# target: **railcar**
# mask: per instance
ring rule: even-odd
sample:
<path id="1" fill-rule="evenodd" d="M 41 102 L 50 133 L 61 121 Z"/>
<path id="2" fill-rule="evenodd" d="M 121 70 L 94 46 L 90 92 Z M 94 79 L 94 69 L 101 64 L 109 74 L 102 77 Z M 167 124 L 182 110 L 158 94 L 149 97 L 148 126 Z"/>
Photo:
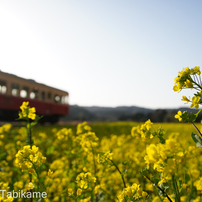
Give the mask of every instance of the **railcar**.
<path id="1" fill-rule="evenodd" d="M 29 101 L 29 107 L 36 107 L 36 113 L 43 116 L 40 122 L 45 122 L 56 123 L 59 119 L 59 118 L 68 114 L 69 110 L 68 98 L 69 96 L 68 92 L 61 90 L 36 82 L 35 80 L 22 78 L 18 76 L 8 73 L 0 71 L 0 121 L 15 121 L 18 117 L 18 112 L 20 111 L 20 107 L 23 101 Z"/>

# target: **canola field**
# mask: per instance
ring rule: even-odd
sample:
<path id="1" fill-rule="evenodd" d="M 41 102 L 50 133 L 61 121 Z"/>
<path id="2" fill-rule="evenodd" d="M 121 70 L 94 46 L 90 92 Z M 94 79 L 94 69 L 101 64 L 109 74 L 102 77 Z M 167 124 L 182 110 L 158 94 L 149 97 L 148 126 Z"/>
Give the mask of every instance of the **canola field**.
<path id="1" fill-rule="evenodd" d="M 95 123 L 89 124 L 84 122 L 77 125 L 55 126 L 45 126 L 35 125 L 35 121 L 31 123 L 24 115 L 24 127 L 15 127 L 10 124 L 6 124 L 0 127 L 0 201 L 31 201 L 66 202 L 70 201 L 81 202 L 114 202 L 147 201 L 147 202 L 176 201 L 202 201 L 202 172 L 202 151 L 201 147 L 197 147 L 191 137 L 191 133 L 197 134 L 196 129 L 189 123 L 157 123 L 153 124 L 150 120 L 144 123 L 125 122 L 107 123 Z M 30 109 L 27 103 L 22 110 L 27 110 L 27 115 L 33 116 L 32 119 L 36 120 L 35 112 Z M 195 124 L 201 130 L 202 124 Z"/>
<path id="2" fill-rule="evenodd" d="M 192 113 L 178 111 L 175 117 L 180 123 L 171 124 L 166 123 L 156 124 L 152 123 L 152 120 L 148 120 L 144 123 L 121 122 L 113 123 L 94 123 L 92 124 L 84 122 L 77 125 L 57 126 L 43 126 L 37 125 L 40 118 L 37 114 L 35 108 L 29 106 L 29 102 L 23 102 L 20 107 L 19 120 L 24 122 L 24 127 L 15 127 L 8 123 L 0 127 L 0 202 L 24 201 L 37 202 L 132 202 L 140 201 L 151 202 L 202 202 L 202 125 L 194 123 L 198 115 L 202 110 L 201 108 L 196 114 Z M 180 92 L 184 89 L 194 90 L 193 98 L 182 96 L 182 100 L 192 108 L 199 109 L 199 105 L 202 105 L 202 83 L 200 67 L 196 66 L 191 69 L 187 67 L 182 70 L 174 80 L 174 84 L 173 91 Z"/>

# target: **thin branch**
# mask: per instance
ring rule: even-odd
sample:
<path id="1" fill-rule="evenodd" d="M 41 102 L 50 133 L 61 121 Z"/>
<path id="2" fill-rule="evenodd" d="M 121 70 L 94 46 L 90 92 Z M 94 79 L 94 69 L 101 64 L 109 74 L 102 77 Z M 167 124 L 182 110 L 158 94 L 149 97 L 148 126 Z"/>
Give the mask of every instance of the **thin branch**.
<path id="1" fill-rule="evenodd" d="M 196 126 L 192 121 L 191 123 L 195 128 L 201 137 L 202 137 L 202 135 L 198 128 Z"/>
<path id="2" fill-rule="evenodd" d="M 120 174 L 121 175 L 124 186 L 125 189 L 126 187 L 126 185 L 123 175 L 118 167 L 114 162 L 114 161 L 108 158 L 113 164 L 116 168 Z"/>
<path id="3" fill-rule="evenodd" d="M 164 194 L 165 194 L 165 195 L 170 202 L 173 202 L 170 198 L 165 192 L 162 188 L 155 184 L 156 187 Z M 144 176 L 152 183 L 153 183 L 151 179 L 147 176 Z"/>

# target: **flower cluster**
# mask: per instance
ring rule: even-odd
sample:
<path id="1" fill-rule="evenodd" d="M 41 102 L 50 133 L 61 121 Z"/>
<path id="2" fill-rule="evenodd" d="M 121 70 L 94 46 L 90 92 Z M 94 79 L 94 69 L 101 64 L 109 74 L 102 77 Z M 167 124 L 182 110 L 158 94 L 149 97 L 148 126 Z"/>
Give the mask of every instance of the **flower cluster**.
<path id="1" fill-rule="evenodd" d="M 184 88 L 192 88 L 190 89 L 194 88 L 194 84 L 195 85 L 200 88 L 201 88 L 201 79 L 199 84 L 199 79 L 198 81 L 196 75 L 200 75 L 201 73 L 200 68 L 199 66 L 195 66 L 193 69 L 189 69 L 189 67 L 183 68 L 183 69 L 174 80 L 175 81 L 174 84 L 173 90 L 178 92 L 182 90 Z M 194 76 L 196 77 L 196 80 L 194 80 L 194 77 L 193 78 L 190 76 Z"/>
<path id="2" fill-rule="evenodd" d="M 72 135 L 72 129 L 62 128 L 64 129 L 59 130 L 56 134 L 58 139 L 61 140 L 68 140 L 68 136 L 71 135 Z"/>
<path id="3" fill-rule="evenodd" d="M 7 193 L 11 192 L 9 190 L 10 186 L 9 188 L 9 183 L 8 182 L 6 183 L 0 182 L 0 201 L 5 202 L 11 202 L 15 199 L 11 196 L 7 197 L 9 198 L 4 197 L 8 195 L 6 194 L 10 195 Z"/>
<path id="4" fill-rule="evenodd" d="M 109 151 L 105 152 L 101 152 L 99 155 L 98 153 L 98 163 L 104 164 L 107 163 L 112 160 L 113 153 L 112 153 Z"/>
<path id="5" fill-rule="evenodd" d="M 0 139 L 2 139 L 6 136 L 4 135 L 7 134 L 10 130 L 12 126 L 11 124 L 7 123 L 8 124 L 4 124 L 4 125 L 0 127 Z"/>
<path id="6" fill-rule="evenodd" d="M 91 131 L 91 127 L 86 123 L 88 122 L 84 122 L 77 125 L 77 133 L 76 131 L 77 135 Z"/>
<path id="7" fill-rule="evenodd" d="M 97 178 L 93 177 L 92 173 L 89 172 L 85 173 L 83 173 L 83 172 L 79 174 L 76 179 L 76 182 L 79 188 L 84 189 L 88 189 L 90 188 L 90 184 L 93 183 L 97 182 L 96 181 L 96 179 Z"/>
<path id="8" fill-rule="evenodd" d="M 201 73 L 200 68 L 201 67 L 197 66 L 192 69 L 188 68 L 190 67 L 183 68 L 183 69 L 174 80 L 174 85 L 173 90 L 179 92 L 183 89 L 189 88 L 190 89 L 194 89 L 198 91 L 197 94 L 196 92 L 192 98 L 187 98 L 186 96 L 182 96 L 182 101 L 186 101 L 185 105 L 191 102 L 191 106 L 189 107 L 198 109 L 200 104 L 202 103 L 202 94 L 201 92 L 202 88 L 202 84 L 200 75 Z"/>
<path id="9" fill-rule="evenodd" d="M 97 142 L 99 139 L 94 132 L 88 131 L 90 132 L 83 133 L 76 137 L 75 141 L 79 142 L 84 151 L 86 152 L 93 151 L 91 150 L 99 144 Z"/>
<path id="10" fill-rule="evenodd" d="M 135 137 L 139 135 L 144 140 L 142 141 L 147 141 L 148 139 L 152 139 L 153 137 L 152 130 L 151 132 L 152 127 L 152 123 L 153 124 L 150 119 L 148 120 L 144 123 L 144 124 L 136 126 L 133 127 L 131 131 L 132 138 L 133 137 Z"/>
<path id="11" fill-rule="evenodd" d="M 129 186 L 125 188 L 124 189 L 120 195 L 118 197 L 119 201 L 122 202 L 126 202 L 131 201 L 140 200 L 141 198 L 146 199 L 147 195 L 148 196 L 147 192 L 146 192 L 141 189 L 139 184 L 133 183 L 132 186 Z"/>
<path id="12" fill-rule="evenodd" d="M 29 102 L 23 102 L 21 106 L 20 105 L 21 112 L 19 112 L 19 119 L 26 119 L 24 120 L 30 119 L 35 120 L 36 116 L 36 110 L 33 106 L 31 109 L 28 105 L 29 105 Z"/>
<path id="13" fill-rule="evenodd" d="M 28 170 L 29 173 L 34 174 L 36 169 L 35 166 L 39 166 L 46 161 L 46 157 L 42 157 L 44 156 L 38 150 L 38 146 L 37 148 L 34 144 L 31 149 L 30 145 L 27 145 L 26 147 L 25 145 L 21 151 L 20 149 L 16 155 L 16 160 L 15 162 L 17 166 L 21 168 L 22 171 L 27 170 Z"/>

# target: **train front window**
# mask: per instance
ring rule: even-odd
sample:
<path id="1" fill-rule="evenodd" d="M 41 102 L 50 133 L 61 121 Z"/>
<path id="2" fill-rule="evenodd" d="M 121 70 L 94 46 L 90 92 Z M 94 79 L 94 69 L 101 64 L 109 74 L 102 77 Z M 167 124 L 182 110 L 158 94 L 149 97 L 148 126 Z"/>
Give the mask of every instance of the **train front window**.
<path id="1" fill-rule="evenodd" d="M 68 96 L 62 96 L 61 101 L 62 104 L 68 104 Z"/>
<path id="2" fill-rule="evenodd" d="M 69 97 L 66 95 L 64 99 L 65 104 L 68 104 L 69 102 Z"/>

